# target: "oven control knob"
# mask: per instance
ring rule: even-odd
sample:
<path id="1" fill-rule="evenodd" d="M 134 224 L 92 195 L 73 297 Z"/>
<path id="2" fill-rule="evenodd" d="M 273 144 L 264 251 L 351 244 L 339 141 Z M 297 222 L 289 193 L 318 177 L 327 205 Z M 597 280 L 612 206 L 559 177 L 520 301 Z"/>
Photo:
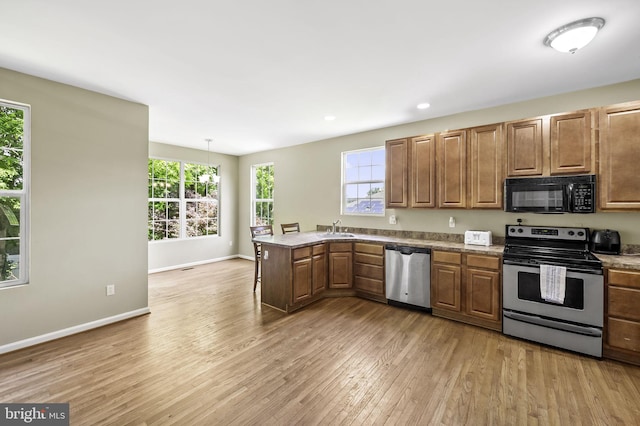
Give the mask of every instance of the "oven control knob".
<path id="1" fill-rule="evenodd" d="M 523 231 L 522 227 L 521 229 L 520 227 L 517 232 L 520 233 L 524 232 Z"/>
<path id="2" fill-rule="evenodd" d="M 582 237 L 583 236 L 586 234 L 582 231 L 579 231 L 578 234 L 578 236 Z"/>
<path id="3" fill-rule="evenodd" d="M 511 233 L 515 233 L 515 228 L 510 228 L 509 232 Z"/>
<path id="4" fill-rule="evenodd" d="M 571 236 L 573 236 L 575 234 L 574 231 L 570 231 L 572 230 L 568 231 L 568 235 Z"/>

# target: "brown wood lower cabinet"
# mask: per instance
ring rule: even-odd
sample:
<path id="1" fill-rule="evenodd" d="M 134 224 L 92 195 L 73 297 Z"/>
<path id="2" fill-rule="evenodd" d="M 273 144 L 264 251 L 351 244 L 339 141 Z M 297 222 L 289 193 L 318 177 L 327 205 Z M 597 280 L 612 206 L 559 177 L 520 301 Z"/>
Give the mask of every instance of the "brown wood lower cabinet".
<path id="1" fill-rule="evenodd" d="M 384 245 L 372 243 L 354 243 L 354 288 L 359 296 L 367 298 L 386 302 L 384 278 Z"/>
<path id="2" fill-rule="evenodd" d="M 441 309 L 453 312 L 462 312 L 461 301 L 462 253 L 457 253 L 438 251 L 432 251 L 432 258 L 431 289 L 431 303 L 435 314 L 437 310 Z"/>
<path id="3" fill-rule="evenodd" d="M 291 303 L 295 304 L 320 293 L 325 290 L 327 283 L 327 268 L 325 244 L 318 244 L 316 245 L 294 249 L 292 252 L 293 261 L 292 266 L 292 298 Z"/>
<path id="4" fill-rule="evenodd" d="M 352 243 L 338 242 L 333 243 L 329 243 L 329 288 L 334 289 L 351 289 L 353 285 L 353 262 Z"/>
<path id="5" fill-rule="evenodd" d="M 496 256 L 482 255 L 434 250 L 432 253 L 431 300 L 433 315 L 444 317 L 496 330 L 501 332 L 501 283 L 500 258 Z"/>
<path id="6" fill-rule="evenodd" d="M 605 316 L 605 336 L 603 348 L 603 353 L 605 357 L 640 365 L 640 271 L 609 269 L 607 273 Z"/>
<path id="7" fill-rule="evenodd" d="M 265 304 L 286 312 L 292 312 L 320 298 L 327 286 L 327 267 L 326 244 L 322 243 L 293 249 L 272 245 L 264 245 L 262 265 L 261 292 L 261 301 Z"/>

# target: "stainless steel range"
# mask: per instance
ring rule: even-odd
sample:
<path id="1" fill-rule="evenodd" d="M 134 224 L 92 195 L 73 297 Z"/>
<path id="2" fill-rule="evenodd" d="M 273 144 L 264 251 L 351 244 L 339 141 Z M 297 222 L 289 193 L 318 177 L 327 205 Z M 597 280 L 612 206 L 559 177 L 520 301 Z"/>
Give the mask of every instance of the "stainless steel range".
<path id="1" fill-rule="evenodd" d="M 507 225 L 503 261 L 503 333 L 509 335 L 598 357 L 602 357 L 602 332 L 604 317 L 604 284 L 602 263 L 589 250 L 589 228 L 550 227 Z"/>

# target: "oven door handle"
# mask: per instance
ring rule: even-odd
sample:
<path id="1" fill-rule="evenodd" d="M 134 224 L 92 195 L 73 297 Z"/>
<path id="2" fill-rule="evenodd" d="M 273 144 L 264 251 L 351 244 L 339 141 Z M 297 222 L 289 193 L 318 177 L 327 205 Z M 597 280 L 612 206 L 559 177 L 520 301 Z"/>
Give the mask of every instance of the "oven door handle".
<path id="1" fill-rule="evenodd" d="M 518 321 L 537 325 L 549 328 L 580 334 L 593 337 L 602 337 L 602 330 L 598 328 L 578 325 L 546 319 L 538 316 L 518 313 L 504 310 L 503 315 L 508 318 Z"/>

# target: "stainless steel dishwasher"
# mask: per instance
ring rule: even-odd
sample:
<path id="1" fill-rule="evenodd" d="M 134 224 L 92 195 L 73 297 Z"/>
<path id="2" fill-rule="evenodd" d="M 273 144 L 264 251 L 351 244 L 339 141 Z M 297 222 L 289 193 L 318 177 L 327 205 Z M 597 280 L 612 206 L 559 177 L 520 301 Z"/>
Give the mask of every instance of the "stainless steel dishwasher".
<path id="1" fill-rule="evenodd" d="M 430 258 L 431 250 L 427 248 L 394 245 L 389 243 L 385 247 L 385 275 L 386 297 L 390 304 L 398 304 L 430 311 Z"/>

